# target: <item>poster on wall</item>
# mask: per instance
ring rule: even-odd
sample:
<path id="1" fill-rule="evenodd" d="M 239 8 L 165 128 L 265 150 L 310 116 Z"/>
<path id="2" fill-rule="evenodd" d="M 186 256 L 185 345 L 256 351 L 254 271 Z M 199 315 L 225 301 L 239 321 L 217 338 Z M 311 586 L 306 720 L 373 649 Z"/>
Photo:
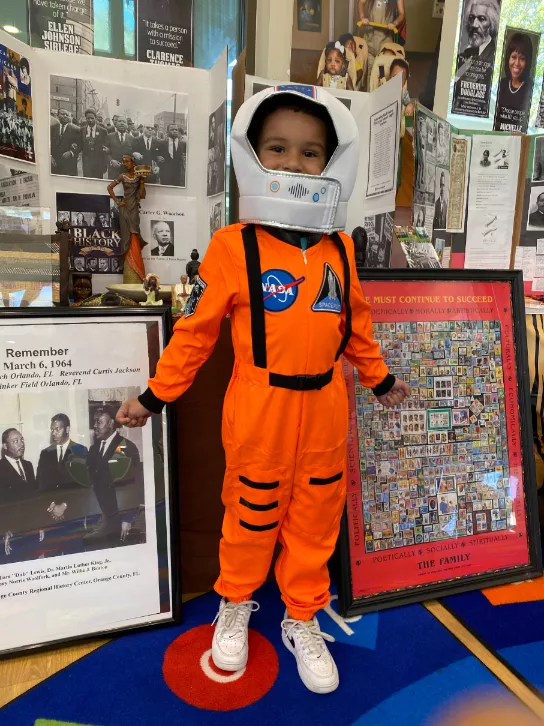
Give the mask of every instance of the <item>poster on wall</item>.
<path id="1" fill-rule="evenodd" d="M 297 26 L 299 31 L 322 33 L 322 4 L 321 0 L 297 0 Z"/>
<path id="2" fill-rule="evenodd" d="M 152 174 L 146 180 L 146 185 L 153 184 L 185 188 L 188 150 L 188 95 L 71 77 L 51 76 L 50 95 L 51 124 L 50 139 L 51 174 L 115 180 L 123 172 L 122 157 L 127 154 L 133 155 L 138 164 L 151 166 Z"/>
<path id="3" fill-rule="evenodd" d="M 500 16 L 500 0 L 486 0 L 485 4 L 478 4 L 471 0 L 464 0 L 463 4 L 452 105 L 452 114 L 488 118 Z"/>
<path id="4" fill-rule="evenodd" d="M 208 198 L 209 226 L 210 224 L 210 239 L 212 238 L 215 232 L 216 232 L 225 226 L 225 194 L 220 194 L 216 196 Z"/>
<path id="5" fill-rule="evenodd" d="M 535 127 L 540 128 L 544 128 L 544 79 L 543 79 L 540 99 L 535 123 Z"/>
<path id="6" fill-rule="evenodd" d="M 56 193 L 57 222 L 68 221 L 71 225 L 71 234 L 73 239 L 72 256 L 74 271 L 82 273 L 121 274 L 123 270 L 122 249 L 118 208 L 109 195 L 98 195 L 63 193 Z"/>
<path id="7" fill-rule="evenodd" d="M 1 420 L 3 457 L 0 462 L 0 618 L 4 626 L 1 648 L 3 653 L 80 637 L 175 620 L 178 609 L 172 597 L 177 585 L 177 545 L 173 545 L 172 512 L 176 510 L 171 498 L 176 486 L 168 471 L 175 473 L 168 416 L 160 416 L 140 430 L 124 429 L 114 419 L 120 403 L 144 390 L 169 334 L 168 312 L 80 310 L 77 323 L 66 311 L 53 311 L 39 318 L 24 314 L 0 318 L 0 362 L 10 379 L 2 391 Z M 20 361 L 26 361 L 23 374 Z"/>
<path id="8" fill-rule="evenodd" d="M 146 201 L 145 208 L 141 208 L 141 234 L 147 244 L 142 250 L 142 256 L 147 273 L 156 274 L 160 279 L 160 284 L 170 285 L 177 284 L 181 275 L 184 271 L 197 237 L 197 200 L 193 198 L 157 199 L 149 195 Z"/>
<path id="9" fill-rule="evenodd" d="M 35 163 L 33 117 L 30 64 L 28 59 L 6 46 L 0 44 L 0 71 L 1 75 L 0 94 L 0 155 Z"/>
<path id="10" fill-rule="evenodd" d="M 31 46 L 58 52 L 92 55 L 94 48 L 94 31 L 93 4 L 92 0 L 28 0 L 29 33 Z"/>
<path id="11" fill-rule="evenodd" d="M 214 196 L 225 190 L 226 154 L 226 101 L 223 102 L 209 117 L 208 158 L 207 191 L 207 197 Z"/>
<path id="12" fill-rule="evenodd" d="M 137 30 L 137 60 L 158 65 L 193 66 L 193 0 L 136 0 Z"/>
<path id="13" fill-rule="evenodd" d="M 497 131 L 526 133 L 528 128 L 532 99 L 536 64 L 540 40 L 540 34 L 528 31 L 507 27 L 505 32 L 504 47 L 493 128 Z"/>
<path id="14" fill-rule="evenodd" d="M 371 391 L 363 387 L 353 366 L 344 361 L 349 398 L 348 503 L 341 543 L 342 562 L 341 611 L 344 616 L 486 586 L 530 578 L 539 571 L 541 559 L 528 391 L 522 279 L 517 272 L 471 273 L 444 269 L 438 282 L 433 271 L 372 271 L 362 284 L 373 311 L 374 338 L 378 341 L 391 372 L 409 382 L 412 392 L 399 409 L 386 411 L 376 400 Z"/>

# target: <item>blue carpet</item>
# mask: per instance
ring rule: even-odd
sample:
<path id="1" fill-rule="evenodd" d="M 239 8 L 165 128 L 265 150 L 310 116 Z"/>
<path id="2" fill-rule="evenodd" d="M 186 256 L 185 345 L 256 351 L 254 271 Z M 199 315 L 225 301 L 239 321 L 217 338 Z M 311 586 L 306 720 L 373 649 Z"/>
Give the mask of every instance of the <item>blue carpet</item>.
<path id="1" fill-rule="evenodd" d="M 528 681 L 536 688 L 544 693 L 544 660 L 542 656 L 544 652 L 544 601 L 518 603 L 494 606 L 481 592 L 475 591 L 445 598 L 442 602 L 459 618 L 483 641 L 500 655 Z"/>
<path id="2" fill-rule="evenodd" d="M 0 723 L 12 726 L 33 726 L 38 718 L 99 726 L 158 726 L 176 724 L 204 726 L 262 724 L 288 724 L 388 726 L 401 720 L 403 726 L 421 726 L 454 699 L 477 691 L 507 696 L 506 689 L 445 629 L 419 604 L 368 615 L 346 623 L 323 612 L 319 616 L 322 629 L 338 639 L 331 647 L 340 670 L 341 684 L 336 692 L 327 696 L 317 696 L 307 691 L 298 680 L 294 659 L 282 645 L 279 625 L 284 613 L 276 585 L 269 584 L 256 594 L 262 609 L 252 616 L 251 628 L 264 636 L 261 641 L 273 656 L 263 663 L 255 648 L 246 672 L 237 683 L 216 684 L 206 680 L 199 658 L 211 645 L 211 631 L 199 626 L 213 621 L 218 603 L 217 595 L 210 594 L 189 603 L 184 608 L 185 621 L 182 627 L 166 628 L 124 636 L 81 660 L 8 705 L 0 714 Z M 223 711 L 212 711 L 190 705 L 173 693 L 165 683 L 162 670 L 165 651 L 178 637 L 191 638 L 202 632 L 207 639 L 191 662 L 181 665 L 190 671 L 188 680 L 180 679 L 180 684 L 192 699 L 194 692 L 186 683 L 194 677 L 210 693 L 215 689 L 224 689 Z M 228 693 L 246 694 L 249 701 L 257 681 L 267 677 L 268 669 L 272 678 L 262 697 L 250 705 L 232 711 Z"/>

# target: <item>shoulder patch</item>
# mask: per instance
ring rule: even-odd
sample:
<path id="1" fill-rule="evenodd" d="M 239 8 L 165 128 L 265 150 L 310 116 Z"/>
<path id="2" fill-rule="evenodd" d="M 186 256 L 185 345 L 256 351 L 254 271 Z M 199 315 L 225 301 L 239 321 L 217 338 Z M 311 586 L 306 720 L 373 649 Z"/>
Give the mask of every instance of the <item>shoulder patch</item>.
<path id="1" fill-rule="evenodd" d="M 188 318 L 195 314 L 198 305 L 207 287 L 207 283 L 199 275 L 195 282 L 185 308 L 185 318 Z"/>
<path id="2" fill-rule="evenodd" d="M 340 314 L 342 312 L 343 298 L 342 290 L 339 278 L 329 263 L 325 263 L 323 277 L 320 290 L 312 306 L 313 312 L 327 312 Z"/>

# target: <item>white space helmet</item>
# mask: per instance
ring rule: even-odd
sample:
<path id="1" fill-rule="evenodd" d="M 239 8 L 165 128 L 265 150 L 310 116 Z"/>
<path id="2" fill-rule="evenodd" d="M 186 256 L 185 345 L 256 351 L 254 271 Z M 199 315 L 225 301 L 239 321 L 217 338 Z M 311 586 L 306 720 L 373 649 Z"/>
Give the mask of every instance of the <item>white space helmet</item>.
<path id="1" fill-rule="evenodd" d="M 347 215 L 347 206 L 355 184 L 359 159 L 359 142 L 357 126 L 353 117 L 345 105 L 325 89 L 319 87 L 290 84 L 268 88 L 254 95 L 243 104 L 237 114 L 232 127 L 231 138 L 231 151 L 240 193 L 239 216 L 241 222 L 262 224 L 289 229 L 328 233 L 345 229 Z M 317 176 L 281 171 L 270 171 L 263 167 L 248 139 L 248 130 L 256 112 L 263 102 L 276 94 L 289 94 L 304 99 L 324 108 L 328 113 L 334 126 L 338 140 L 338 145 L 321 175 Z"/>

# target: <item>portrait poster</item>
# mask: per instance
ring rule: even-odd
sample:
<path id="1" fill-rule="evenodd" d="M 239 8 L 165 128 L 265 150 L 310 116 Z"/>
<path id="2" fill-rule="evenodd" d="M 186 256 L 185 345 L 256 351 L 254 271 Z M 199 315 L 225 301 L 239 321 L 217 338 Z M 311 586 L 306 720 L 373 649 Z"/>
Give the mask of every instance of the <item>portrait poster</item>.
<path id="1" fill-rule="evenodd" d="M 94 80 L 55 76 L 50 77 L 50 110 L 51 114 L 50 141 L 51 175 L 116 180 L 123 171 L 122 159 L 125 154 L 133 155 L 137 164 L 152 166 L 152 173 L 146 180 L 146 185 L 186 187 L 188 137 L 188 95 Z"/>
<path id="2" fill-rule="evenodd" d="M 120 427 L 114 419 L 121 402 L 144 391 L 169 334 L 169 313 L 154 310 L 102 311 L 79 309 L 76 318 L 68 310 L 44 311 L 41 316 L 0 316 L 0 336 L 2 457 L 0 463 L 0 618 L 4 626 L 0 650 L 4 653 L 86 636 L 173 621 L 177 616 L 177 544 L 173 544 L 172 512 L 176 512 L 175 491 L 177 487 L 168 413 L 155 417 L 139 430 Z"/>
<path id="3" fill-rule="evenodd" d="M 373 332 L 391 372 L 411 385 L 411 394 L 398 409 L 385 410 L 362 384 L 354 367 L 344 360 L 349 399 L 348 500 L 342 543 L 343 552 L 342 615 L 378 609 L 464 590 L 534 577 L 540 567 L 535 470 L 531 435 L 522 280 L 519 272 L 469 273 L 444 269 L 438 282 L 433 271 L 394 271 L 376 271 L 361 283 L 372 309 Z"/>
<path id="4" fill-rule="evenodd" d="M 35 159 L 32 98 L 30 63 L 28 59 L 0 43 L 0 71 L 1 75 L 0 94 L 0 155 L 34 163 Z"/>
<path id="5" fill-rule="evenodd" d="M 500 75 L 493 128 L 497 131 L 526 133 L 528 129 L 535 77 L 535 71 L 540 41 L 540 34 L 534 32 L 507 27 L 505 32 Z"/>
<path id="6" fill-rule="evenodd" d="M 476 16 L 474 12 L 474 0 L 464 0 L 462 8 L 461 27 L 458 44 L 455 79 L 453 93 L 452 114 L 484 118 L 488 118 L 499 27 L 501 6 L 500 0 L 488 0 L 480 15 Z"/>
<path id="7" fill-rule="evenodd" d="M 536 128 L 544 128 L 544 78 L 543 78 L 540 98 L 535 125 Z"/>
<path id="8" fill-rule="evenodd" d="M 28 10 L 30 45 L 57 52 L 92 55 L 94 50 L 94 31 L 93 0 L 28 0 Z"/>
<path id="9" fill-rule="evenodd" d="M 137 30 L 137 60 L 158 65 L 193 66 L 193 0 L 136 0 Z"/>
<path id="10" fill-rule="evenodd" d="M 322 4 L 321 0 L 297 0 L 297 25 L 299 31 L 322 33 Z"/>
<path id="11" fill-rule="evenodd" d="M 209 117 L 208 150 L 207 197 L 213 196 L 225 191 L 226 157 L 226 101 L 223 102 Z"/>
<path id="12" fill-rule="evenodd" d="M 71 234 L 73 239 L 72 252 L 73 269 L 78 273 L 122 274 L 123 266 L 119 216 L 118 208 L 109 195 L 98 195 L 63 193 L 56 193 L 57 222 L 68 221 L 71 225 Z"/>
<path id="13" fill-rule="evenodd" d="M 180 276 L 185 269 L 197 237 L 197 200 L 193 198 L 180 198 L 168 199 L 149 194 L 145 207 L 140 210 L 141 235 L 146 243 L 142 250 L 142 256 L 147 273 L 153 273 L 159 277 L 161 286 L 177 284 Z"/>

